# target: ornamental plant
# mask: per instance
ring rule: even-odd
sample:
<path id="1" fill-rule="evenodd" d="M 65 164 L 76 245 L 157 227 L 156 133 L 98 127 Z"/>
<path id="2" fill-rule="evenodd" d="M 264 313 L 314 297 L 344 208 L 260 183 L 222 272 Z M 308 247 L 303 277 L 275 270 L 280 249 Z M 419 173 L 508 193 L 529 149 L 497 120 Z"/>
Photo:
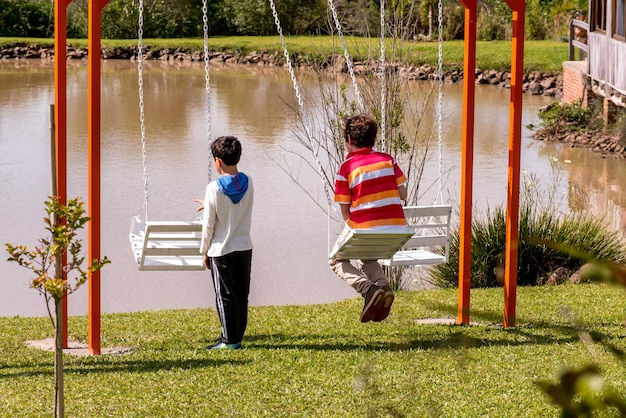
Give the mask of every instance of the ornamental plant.
<path id="1" fill-rule="evenodd" d="M 78 198 L 68 201 L 67 205 L 61 204 L 58 197 L 49 197 L 45 203 L 47 216 L 43 219 L 50 237 L 38 239 L 39 245 L 31 250 L 26 246 L 6 243 L 6 250 L 10 254 L 8 261 L 16 262 L 21 266 L 31 271 L 32 277 L 30 287 L 37 290 L 44 298 L 49 318 L 55 331 L 55 397 L 54 404 L 55 418 L 64 416 L 63 375 L 63 351 L 62 332 L 63 312 L 61 303 L 63 299 L 80 288 L 94 273 L 110 262 L 106 256 L 102 259 L 94 259 L 87 268 L 83 268 L 82 242 L 77 236 L 77 231 L 83 228 L 92 219 L 85 215 L 84 203 Z"/>

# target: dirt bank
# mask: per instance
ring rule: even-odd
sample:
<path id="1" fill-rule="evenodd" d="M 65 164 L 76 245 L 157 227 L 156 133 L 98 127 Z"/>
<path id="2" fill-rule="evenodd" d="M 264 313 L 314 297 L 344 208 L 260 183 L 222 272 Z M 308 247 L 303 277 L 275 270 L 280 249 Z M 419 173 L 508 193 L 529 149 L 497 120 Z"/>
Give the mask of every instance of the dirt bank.
<path id="1" fill-rule="evenodd" d="M 540 129 L 533 134 L 533 138 L 542 141 L 554 141 L 563 143 L 573 147 L 587 148 L 604 156 L 615 158 L 626 158 L 626 146 L 625 141 L 620 141 L 619 134 L 615 132 L 550 132 L 543 129 Z"/>

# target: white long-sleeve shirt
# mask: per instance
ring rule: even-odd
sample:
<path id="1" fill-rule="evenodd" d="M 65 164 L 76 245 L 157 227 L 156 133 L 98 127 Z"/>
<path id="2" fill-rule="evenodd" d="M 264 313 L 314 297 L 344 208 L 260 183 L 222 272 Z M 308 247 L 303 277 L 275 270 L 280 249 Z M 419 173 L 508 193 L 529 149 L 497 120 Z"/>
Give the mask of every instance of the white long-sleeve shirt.
<path id="1" fill-rule="evenodd" d="M 248 175 L 248 189 L 242 199 L 235 205 L 230 198 L 219 189 L 216 181 L 209 183 L 206 189 L 204 203 L 202 238 L 200 252 L 211 257 L 217 257 L 237 251 L 244 251 L 252 249 L 252 243 L 250 234 L 251 226 L 251 219 L 254 196 L 254 191 L 251 179 Z"/>

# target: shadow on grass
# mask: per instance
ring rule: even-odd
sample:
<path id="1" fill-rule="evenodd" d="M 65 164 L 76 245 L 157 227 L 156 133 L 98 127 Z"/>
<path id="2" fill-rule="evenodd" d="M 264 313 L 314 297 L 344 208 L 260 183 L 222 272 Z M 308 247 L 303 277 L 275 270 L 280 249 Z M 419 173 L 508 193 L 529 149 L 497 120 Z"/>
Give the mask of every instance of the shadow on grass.
<path id="1" fill-rule="evenodd" d="M 463 331 L 463 327 L 455 325 L 419 325 L 425 327 L 437 326 L 451 329 L 446 335 L 435 336 L 431 335 L 421 338 L 413 338 L 409 335 L 405 336 L 397 335 L 392 338 L 396 341 L 364 340 L 355 335 L 349 335 L 335 334 L 332 338 L 322 335 L 283 335 L 279 334 L 269 335 L 254 335 L 247 338 L 246 348 L 303 350 L 322 351 L 395 351 L 451 349 L 489 347 L 500 346 L 523 346 L 564 344 L 573 343 L 580 340 L 575 330 L 567 327 L 561 328 L 559 332 L 566 331 L 567 335 L 559 335 L 547 336 L 520 329 L 501 331 L 515 334 L 520 338 L 516 340 L 511 338 L 485 338 L 468 335 Z M 316 343 L 311 343 L 306 340 L 319 340 L 324 342 Z"/>
<path id="2" fill-rule="evenodd" d="M 350 333 L 335 333 L 331 335 L 310 333 L 290 334 L 279 333 L 273 334 L 253 334 L 246 337 L 243 351 L 214 353 L 203 351 L 202 355 L 192 358 L 176 358 L 175 355 L 188 356 L 191 352 L 185 348 L 160 350 L 159 359 L 133 359 L 125 355 L 98 356 L 84 357 L 66 363 L 65 374 L 106 373 L 149 373 L 176 370 L 190 370 L 231 365 L 237 366 L 249 364 L 254 360 L 246 358 L 246 352 L 259 350 L 312 351 L 328 352 L 335 351 L 365 351 L 369 352 L 388 351 L 395 352 L 417 350 L 424 351 L 506 346 L 536 346 L 574 343 L 580 341 L 579 328 L 567 325 L 559 326 L 542 323 L 530 324 L 507 330 L 495 326 L 421 325 L 416 323 L 414 327 L 407 328 L 405 333 L 394 333 L 390 335 L 383 332 L 366 336 Z M 5 364 L 0 370 L 0 379 L 15 379 L 24 377 L 53 376 L 54 372 L 53 364 L 45 361 L 30 361 L 12 365 Z M 593 340 L 602 341 L 613 337 L 594 332 Z M 619 354 L 624 355 L 623 350 Z"/>
<path id="3" fill-rule="evenodd" d="M 580 341 L 581 335 L 586 329 L 574 323 L 550 323 L 543 321 L 518 323 L 516 327 L 504 329 L 502 324 L 503 318 L 502 313 L 497 313 L 492 310 L 484 310 L 473 308 L 471 313 L 472 325 L 467 326 L 436 323 L 430 324 L 418 324 L 418 320 L 424 318 L 402 318 L 403 322 L 407 323 L 400 332 L 392 332 L 398 323 L 390 323 L 391 335 L 385 331 L 385 323 L 378 325 L 380 332 L 370 333 L 365 336 L 359 333 L 347 333 L 341 330 L 327 334 L 320 333 L 317 326 L 313 329 L 302 328 L 300 334 L 282 333 L 247 335 L 245 341 L 245 347 L 249 349 L 276 349 L 322 351 L 368 351 L 449 350 L 466 348 L 544 346 L 576 343 Z M 447 303 L 425 302 L 422 306 L 427 312 L 440 313 L 440 318 L 456 318 L 458 308 Z M 595 342 L 601 342 L 612 351 L 624 355 L 609 342 L 617 336 L 594 331 L 590 333 Z M 363 324 L 364 328 L 372 324 Z"/>
<path id="4" fill-rule="evenodd" d="M 67 363 L 64 370 L 64 374 L 106 373 L 131 372 L 138 373 L 145 373 L 174 370 L 189 370 L 227 365 L 243 365 L 249 363 L 249 361 L 237 359 L 217 358 L 172 359 L 168 358 L 156 360 L 132 360 L 118 356 L 112 357 L 100 356 L 83 357 L 80 364 L 74 365 Z M 0 373 L 0 379 L 10 379 L 26 377 L 49 376 L 54 376 L 54 366 L 50 363 L 37 362 L 26 364 L 22 363 L 18 366 L 8 367 Z"/>
<path id="5" fill-rule="evenodd" d="M 362 327 L 371 327 L 365 334 L 360 331 L 349 332 L 328 321 L 321 328 L 330 328 L 331 332 L 320 332 L 320 324 L 307 323 L 298 332 L 249 334 L 244 340 L 244 349 L 240 352 L 227 352 L 215 353 L 186 346 L 177 340 L 162 341 L 146 350 L 135 351 L 129 355 L 109 355 L 85 357 L 66 362 L 65 374 L 134 372 L 139 373 L 151 373 L 161 371 L 191 370 L 229 365 L 239 366 L 252 363 L 258 352 L 279 350 L 290 351 L 348 352 L 352 351 L 379 352 L 454 350 L 466 348 L 544 346 L 576 343 L 580 341 L 582 332 L 587 332 L 594 341 L 605 346 L 621 359 L 625 358 L 624 350 L 611 343 L 616 339 L 626 338 L 596 331 L 588 331 L 576 324 L 556 324 L 543 321 L 528 322 L 509 329 L 502 329 L 502 315 L 491 310 L 482 310 L 473 308 L 471 320 L 480 324 L 467 326 L 439 324 L 420 324 L 416 321 L 422 318 L 390 318 L 389 323 L 373 324 L 362 324 Z M 0 365 L 0 380 L 53 375 L 54 370 L 51 358 L 41 356 L 44 360 L 28 359 Z M 456 316 L 456 306 L 437 302 L 427 302 L 422 306 L 426 312 L 441 313 L 448 318 Z M 396 314 L 401 315 L 400 309 Z M 253 354 L 247 355 L 250 350 Z"/>

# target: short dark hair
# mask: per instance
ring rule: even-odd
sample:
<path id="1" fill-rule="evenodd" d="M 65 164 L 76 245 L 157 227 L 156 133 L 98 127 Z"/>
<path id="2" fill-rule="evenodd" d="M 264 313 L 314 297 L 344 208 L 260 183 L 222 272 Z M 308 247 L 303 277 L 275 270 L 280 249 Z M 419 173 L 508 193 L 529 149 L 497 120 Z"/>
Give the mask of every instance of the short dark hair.
<path id="1" fill-rule="evenodd" d="M 378 125 L 376 121 L 372 116 L 365 114 L 361 114 L 351 117 L 349 117 L 344 120 L 344 139 L 347 143 L 349 136 L 354 145 L 358 147 L 374 147 L 378 130 Z"/>
<path id="2" fill-rule="evenodd" d="M 242 149 L 241 144 L 237 138 L 233 136 L 220 136 L 211 143 L 211 152 L 213 157 L 221 159 L 224 164 L 231 166 L 237 165 L 241 157 Z"/>

